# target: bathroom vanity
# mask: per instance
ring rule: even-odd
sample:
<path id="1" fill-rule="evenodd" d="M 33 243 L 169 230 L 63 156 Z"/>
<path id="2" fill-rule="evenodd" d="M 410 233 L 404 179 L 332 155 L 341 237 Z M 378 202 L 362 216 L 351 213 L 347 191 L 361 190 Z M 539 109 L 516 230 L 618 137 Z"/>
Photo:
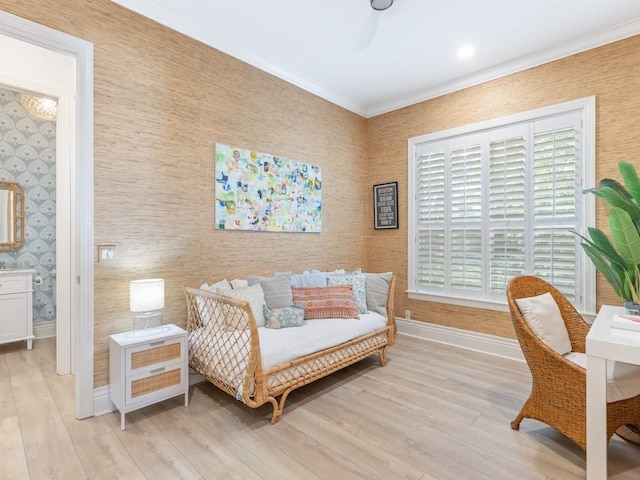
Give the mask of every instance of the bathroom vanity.
<path id="1" fill-rule="evenodd" d="M 36 270 L 24 269 L 20 270 L 14 269 L 0 269 L 0 344 L 25 340 L 27 341 L 27 349 L 31 350 L 33 337 L 33 276 Z"/>

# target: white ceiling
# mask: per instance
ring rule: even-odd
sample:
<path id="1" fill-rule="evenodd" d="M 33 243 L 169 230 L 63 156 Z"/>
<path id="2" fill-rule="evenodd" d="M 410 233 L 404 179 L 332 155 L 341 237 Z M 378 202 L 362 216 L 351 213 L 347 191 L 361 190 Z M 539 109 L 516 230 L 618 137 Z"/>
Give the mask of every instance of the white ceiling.
<path id="1" fill-rule="evenodd" d="M 375 13 L 366 0 L 112 0 L 117 3 L 229 54 L 365 117 L 369 117 L 640 33 L 640 0 L 439 0 L 396 0 L 389 10 Z M 377 15 L 377 27 L 372 42 L 365 48 L 359 48 L 360 37 L 375 21 Z M 469 60 L 459 60 L 455 52 L 465 44 L 474 44 L 476 52 Z"/>

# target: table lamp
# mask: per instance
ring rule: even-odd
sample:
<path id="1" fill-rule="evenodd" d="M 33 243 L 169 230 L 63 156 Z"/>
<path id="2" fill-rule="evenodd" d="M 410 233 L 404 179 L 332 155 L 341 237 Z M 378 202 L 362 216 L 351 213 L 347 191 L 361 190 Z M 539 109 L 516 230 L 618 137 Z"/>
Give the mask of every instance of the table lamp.
<path id="1" fill-rule="evenodd" d="M 130 282 L 130 311 L 134 313 L 134 330 L 159 326 L 162 324 L 162 310 L 164 307 L 164 279 L 144 279 Z"/>

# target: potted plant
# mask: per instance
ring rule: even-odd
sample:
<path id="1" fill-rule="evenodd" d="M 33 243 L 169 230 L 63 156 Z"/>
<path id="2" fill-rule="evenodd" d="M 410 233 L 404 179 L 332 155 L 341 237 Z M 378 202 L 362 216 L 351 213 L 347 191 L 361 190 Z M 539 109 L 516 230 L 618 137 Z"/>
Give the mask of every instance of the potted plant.
<path id="1" fill-rule="evenodd" d="M 640 311 L 640 179 L 634 166 L 626 162 L 619 162 L 618 166 L 624 185 L 615 180 L 607 178 L 601 180 L 597 187 L 585 190 L 584 193 L 592 193 L 609 204 L 609 227 L 611 240 L 598 228 L 588 227 L 588 238 L 579 234 L 582 240 L 581 245 L 593 263 L 597 271 L 601 273 L 613 288 L 616 294 L 625 301 L 625 305 L 629 310 Z"/>

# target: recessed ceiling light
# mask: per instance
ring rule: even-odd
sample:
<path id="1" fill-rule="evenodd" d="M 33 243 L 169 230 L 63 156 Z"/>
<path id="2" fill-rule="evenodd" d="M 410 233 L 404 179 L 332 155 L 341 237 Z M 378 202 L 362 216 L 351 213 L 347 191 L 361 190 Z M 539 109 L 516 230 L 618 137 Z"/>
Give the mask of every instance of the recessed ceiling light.
<path id="1" fill-rule="evenodd" d="M 458 58 L 462 59 L 466 59 L 472 57 L 475 52 L 475 48 L 471 45 L 465 45 L 460 48 L 457 53 Z"/>
<path id="2" fill-rule="evenodd" d="M 393 4 L 393 0 L 371 0 L 371 7 L 375 10 L 381 11 L 387 9 Z"/>

